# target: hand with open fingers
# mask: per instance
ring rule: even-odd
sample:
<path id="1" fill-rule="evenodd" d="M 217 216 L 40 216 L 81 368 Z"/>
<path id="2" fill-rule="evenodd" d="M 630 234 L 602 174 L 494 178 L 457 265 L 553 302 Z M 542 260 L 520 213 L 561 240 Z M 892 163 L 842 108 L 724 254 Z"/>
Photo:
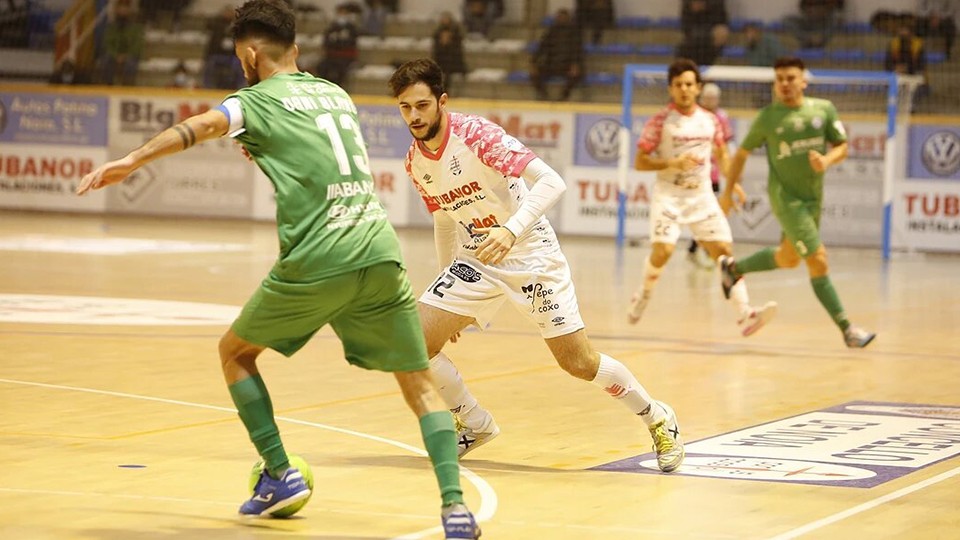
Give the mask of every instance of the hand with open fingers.
<path id="1" fill-rule="evenodd" d="M 76 195 L 82 195 L 91 190 L 99 189 L 122 181 L 137 168 L 130 157 L 126 157 L 105 163 L 93 171 L 84 176 L 77 188 Z"/>
<path id="2" fill-rule="evenodd" d="M 820 173 L 825 171 L 827 167 L 826 159 L 824 155 L 814 150 L 810 150 L 808 154 L 809 161 L 811 166 L 815 172 Z"/>
<path id="3" fill-rule="evenodd" d="M 503 260 L 516 241 L 516 238 L 510 230 L 501 226 L 495 226 L 486 228 L 476 228 L 472 231 L 477 234 L 487 234 L 487 236 L 477 248 L 476 256 L 479 261 L 485 264 L 497 264 Z"/>
<path id="4" fill-rule="evenodd" d="M 671 161 L 671 165 L 675 168 L 683 172 L 687 172 L 703 164 L 704 161 L 690 153 L 684 153 L 684 154 L 672 160 Z"/>

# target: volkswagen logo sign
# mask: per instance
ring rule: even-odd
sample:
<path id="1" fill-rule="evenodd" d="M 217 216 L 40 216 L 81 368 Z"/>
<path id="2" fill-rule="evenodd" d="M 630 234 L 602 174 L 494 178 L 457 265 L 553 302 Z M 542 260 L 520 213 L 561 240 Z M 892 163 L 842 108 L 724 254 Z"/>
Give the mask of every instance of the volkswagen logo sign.
<path id="1" fill-rule="evenodd" d="M 608 118 L 604 118 L 599 120 L 590 127 L 586 135 L 585 146 L 590 156 L 595 160 L 599 162 L 615 162 L 619 157 L 619 134 L 621 125 L 618 121 Z"/>
<path id="2" fill-rule="evenodd" d="M 936 176 L 950 176 L 960 170 L 960 137 L 955 133 L 948 131 L 941 131 L 931 135 L 924 141 L 921 151 L 922 162 L 927 170 Z"/>

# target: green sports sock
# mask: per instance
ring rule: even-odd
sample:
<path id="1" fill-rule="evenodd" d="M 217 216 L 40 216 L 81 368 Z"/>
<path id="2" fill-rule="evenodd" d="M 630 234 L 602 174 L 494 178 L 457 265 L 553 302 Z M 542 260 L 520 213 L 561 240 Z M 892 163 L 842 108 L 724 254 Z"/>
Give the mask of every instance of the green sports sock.
<path id="1" fill-rule="evenodd" d="M 272 477 L 277 478 L 289 467 L 289 460 L 280 438 L 278 428 L 273 415 L 273 409 L 269 394 L 261 376 L 257 374 L 232 384 L 228 388 L 239 415 L 247 430 L 258 452 L 264 460 L 268 472 Z"/>
<path id="2" fill-rule="evenodd" d="M 845 331 L 850 325 L 840 300 L 828 275 L 819 277 L 811 278 L 811 283 L 815 293 L 820 302 L 828 312 L 841 331 Z"/>
<path id="3" fill-rule="evenodd" d="M 736 261 L 734 267 L 734 272 L 739 276 L 749 273 L 773 270 L 777 268 L 775 257 L 776 248 L 769 247 L 756 252 L 745 258 Z"/>
<path id="4" fill-rule="evenodd" d="M 452 415 L 447 411 L 437 411 L 422 416 L 419 420 L 421 430 L 425 446 L 434 468 L 440 488 L 443 506 L 464 503 L 462 489 L 460 485 L 456 430 L 454 426 Z"/>

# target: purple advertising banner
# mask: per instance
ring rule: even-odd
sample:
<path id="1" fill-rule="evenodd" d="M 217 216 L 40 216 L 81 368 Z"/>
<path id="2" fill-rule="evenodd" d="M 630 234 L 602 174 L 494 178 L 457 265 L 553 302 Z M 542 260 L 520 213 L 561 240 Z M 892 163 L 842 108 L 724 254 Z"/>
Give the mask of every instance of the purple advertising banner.
<path id="1" fill-rule="evenodd" d="M 680 468 L 672 474 L 716 478 L 862 488 L 871 488 L 904 476 L 960 454 L 960 407 L 954 406 L 857 401 L 806 413 L 685 444 L 686 457 Z M 592 469 L 605 471 L 659 474 L 655 454 L 649 453 L 598 466 Z"/>
<path id="2" fill-rule="evenodd" d="M 405 158 L 413 140 L 413 138 L 396 106 L 388 106 L 358 105 L 358 119 L 363 132 L 364 139 L 368 146 L 368 154 L 370 158 Z"/>
<path id="3" fill-rule="evenodd" d="M 908 151 L 908 178 L 919 179 L 960 180 L 960 129 L 954 127 L 934 125 L 915 125 L 910 127 Z"/>
<path id="4" fill-rule="evenodd" d="M 0 142 L 31 144 L 98 146 L 102 147 L 107 145 L 107 129 L 108 101 L 106 97 L 45 94 L 0 93 Z"/>

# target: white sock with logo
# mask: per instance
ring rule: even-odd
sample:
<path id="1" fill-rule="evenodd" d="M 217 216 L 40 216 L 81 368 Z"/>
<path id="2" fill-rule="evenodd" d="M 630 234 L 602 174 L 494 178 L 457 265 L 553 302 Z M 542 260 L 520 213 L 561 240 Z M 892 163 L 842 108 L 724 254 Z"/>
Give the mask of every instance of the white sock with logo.
<path id="1" fill-rule="evenodd" d="M 437 384 L 439 393 L 453 414 L 457 414 L 465 425 L 473 429 L 482 429 L 489 412 L 479 406 L 476 399 L 467 388 L 455 366 L 445 354 L 441 352 L 430 360 L 430 368 Z"/>
<path id="2" fill-rule="evenodd" d="M 617 360 L 600 352 L 600 363 L 598 373 L 592 382 L 601 388 L 616 400 L 620 402 L 637 415 L 649 426 L 665 418 L 665 411 L 651 397 L 626 366 Z"/>

